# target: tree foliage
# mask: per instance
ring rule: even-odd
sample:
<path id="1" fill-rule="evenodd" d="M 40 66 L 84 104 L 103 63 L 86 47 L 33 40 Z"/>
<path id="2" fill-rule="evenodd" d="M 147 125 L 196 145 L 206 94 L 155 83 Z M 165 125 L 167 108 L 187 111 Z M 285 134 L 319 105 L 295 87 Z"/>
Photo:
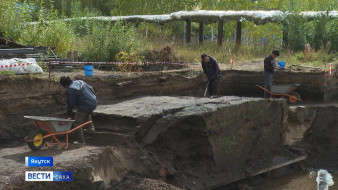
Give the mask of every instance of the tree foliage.
<path id="1" fill-rule="evenodd" d="M 116 54 L 122 51 L 127 53 L 131 53 L 139 48 L 139 39 L 143 38 L 145 33 L 152 35 L 159 39 L 166 41 L 179 40 L 183 42 L 185 30 L 185 22 L 174 22 L 163 25 L 140 23 L 136 31 L 135 25 L 124 25 L 120 23 L 114 25 L 99 23 L 92 21 L 84 21 L 80 19 L 68 23 L 57 22 L 53 24 L 45 24 L 43 21 L 69 17 L 76 18 L 84 16 L 103 16 L 168 14 L 176 11 L 189 10 L 279 10 L 297 13 L 304 11 L 326 11 L 337 10 L 337 0 L 169 0 L 43 0 L 1 0 L 0 7 L 0 32 L 6 37 L 27 45 L 41 45 L 54 47 L 59 55 L 65 55 L 68 51 L 79 50 L 85 60 L 114 60 Z M 242 37 L 247 41 L 247 45 L 255 47 L 259 43 L 263 44 L 265 48 L 280 48 L 282 43 L 282 36 L 283 30 L 288 33 L 289 43 L 287 49 L 296 51 L 303 50 L 305 44 L 309 43 L 313 47 L 317 49 L 324 47 L 334 51 L 338 50 L 337 20 L 323 16 L 309 21 L 292 13 L 281 23 L 271 23 L 256 26 L 253 22 L 242 22 Z M 224 23 L 224 39 L 232 42 L 236 34 L 236 22 Z M 217 24 L 209 24 L 204 27 L 205 35 L 211 37 L 217 33 Z M 198 23 L 192 23 L 192 37 L 197 39 L 198 31 Z M 40 21 L 39 25 L 26 25 L 32 21 Z"/>

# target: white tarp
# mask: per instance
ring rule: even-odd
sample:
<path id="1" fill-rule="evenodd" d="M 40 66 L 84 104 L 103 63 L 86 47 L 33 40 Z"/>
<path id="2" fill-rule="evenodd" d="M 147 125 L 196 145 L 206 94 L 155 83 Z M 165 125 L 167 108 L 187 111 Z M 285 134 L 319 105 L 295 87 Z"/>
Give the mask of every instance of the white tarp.
<path id="1" fill-rule="evenodd" d="M 11 71 L 15 74 L 38 73 L 43 73 L 43 71 L 41 67 L 37 64 L 35 59 L 33 58 L 22 59 L 16 58 L 12 58 L 14 59 L 6 59 L 0 60 L 0 75 L 4 72 L 9 71 Z"/>

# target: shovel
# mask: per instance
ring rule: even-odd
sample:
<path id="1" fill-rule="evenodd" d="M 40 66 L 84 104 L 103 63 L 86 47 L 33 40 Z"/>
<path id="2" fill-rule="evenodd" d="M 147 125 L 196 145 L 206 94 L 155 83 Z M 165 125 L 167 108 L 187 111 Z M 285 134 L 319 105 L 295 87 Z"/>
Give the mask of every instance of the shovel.
<path id="1" fill-rule="evenodd" d="M 208 80 L 208 83 L 207 83 L 205 91 L 204 96 L 205 97 L 207 93 L 209 82 Z"/>

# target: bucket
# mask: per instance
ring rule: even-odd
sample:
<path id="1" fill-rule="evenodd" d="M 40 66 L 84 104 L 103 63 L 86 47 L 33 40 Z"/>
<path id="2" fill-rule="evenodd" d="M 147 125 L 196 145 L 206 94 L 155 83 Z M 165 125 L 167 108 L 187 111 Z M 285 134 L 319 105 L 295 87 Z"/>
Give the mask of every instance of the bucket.
<path id="1" fill-rule="evenodd" d="M 93 65 L 86 65 L 82 68 L 84 68 L 84 72 L 85 76 L 89 76 L 87 77 L 93 76 L 93 68 L 94 70 Z"/>
<path id="2" fill-rule="evenodd" d="M 282 61 L 278 61 L 278 64 L 279 68 L 284 69 L 285 67 L 286 62 Z"/>

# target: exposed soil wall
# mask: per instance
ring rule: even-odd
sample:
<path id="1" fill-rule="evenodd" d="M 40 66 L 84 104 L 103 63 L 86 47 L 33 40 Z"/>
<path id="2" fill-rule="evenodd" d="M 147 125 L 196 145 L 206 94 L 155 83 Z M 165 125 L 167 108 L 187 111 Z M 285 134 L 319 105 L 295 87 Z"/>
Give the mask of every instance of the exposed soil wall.
<path id="1" fill-rule="evenodd" d="M 312 107 L 311 109 L 315 110 L 316 115 L 310 127 L 304 134 L 304 139 L 298 144 L 305 149 L 308 154 L 308 159 L 304 163 L 304 168 L 317 169 L 326 169 L 329 171 L 338 171 L 338 135 L 338 107 L 331 106 L 333 107 Z"/>
<path id="2" fill-rule="evenodd" d="M 58 101 L 59 91 L 59 87 L 53 84 L 49 85 L 48 81 L 43 79 L 26 77 L 17 77 L 13 78 L 1 78 L 0 81 L 1 90 L 0 103 L 1 107 L 0 112 L 0 141 L 8 141 L 14 139 L 22 138 L 27 135 L 30 129 L 32 129 L 32 124 L 22 116 L 27 115 L 44 115 L 46 116 L 56 114 L 62 110 L 62 105 L 61 107 Z"/>

